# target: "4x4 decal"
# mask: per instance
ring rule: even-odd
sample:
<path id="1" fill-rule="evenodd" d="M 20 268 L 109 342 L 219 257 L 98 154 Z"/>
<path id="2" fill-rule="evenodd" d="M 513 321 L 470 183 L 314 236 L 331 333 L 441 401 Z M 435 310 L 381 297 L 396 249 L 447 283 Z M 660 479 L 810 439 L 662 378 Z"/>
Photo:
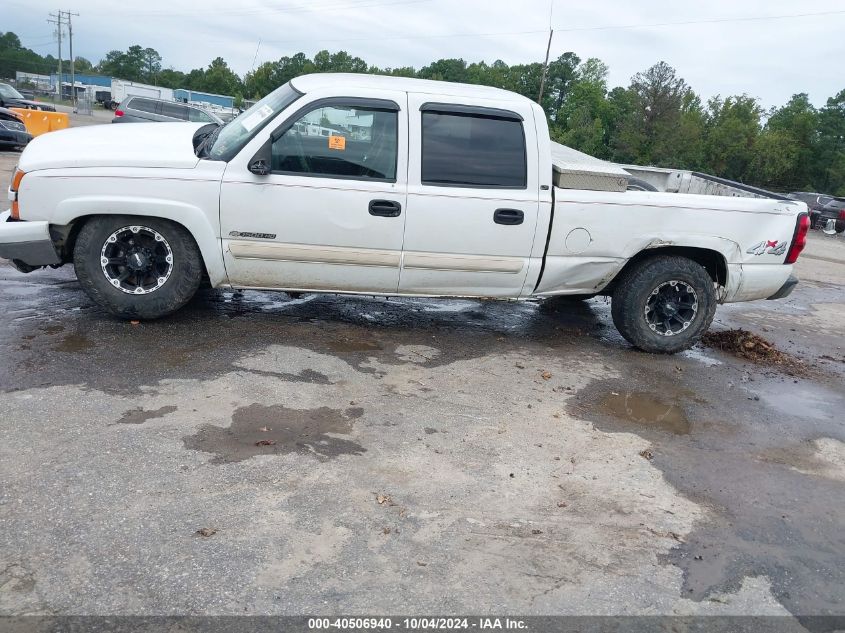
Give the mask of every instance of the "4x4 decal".
<path id="1" fill-rule="evenodd" d="M 784 241 L 773 240 L 764 240 L 749 248 L 746 252 L 753 255 L 757 256 L 765 254 L 776 255 L 782 255 L 787 251 L 788 243 Z"/>

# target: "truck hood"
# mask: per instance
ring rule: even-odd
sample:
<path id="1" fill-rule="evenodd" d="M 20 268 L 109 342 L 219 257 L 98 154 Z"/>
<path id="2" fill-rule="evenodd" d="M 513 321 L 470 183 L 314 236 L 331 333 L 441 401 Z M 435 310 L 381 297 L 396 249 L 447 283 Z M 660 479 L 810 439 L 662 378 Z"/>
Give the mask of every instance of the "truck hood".
<path id="1" fill-rule="evenodd" d="M 18 167 L 25 172 L 45 169 L 89 167 L 150 167 L 191 169 L 196 166 L 199 160 L 194 152 L 193 137 L 197 130 L 207 124 L 190 122 L 175 123 L 133 123 L 92 125 L 46 133 L 34 139 L 22 153 Z"/>

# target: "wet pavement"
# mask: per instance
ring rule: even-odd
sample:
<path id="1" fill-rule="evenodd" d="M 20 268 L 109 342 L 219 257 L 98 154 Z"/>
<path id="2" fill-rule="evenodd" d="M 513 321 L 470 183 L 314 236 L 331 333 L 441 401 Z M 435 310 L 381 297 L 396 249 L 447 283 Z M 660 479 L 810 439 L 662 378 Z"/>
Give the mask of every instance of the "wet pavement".
<path id="1" fill-rule="evenodd" d="M 90 304 L 68 268 L 23 275 L 0 263 L 0 421 L 0 610 L 4 613 L 278 613 L 498 611 L 531 614 L 845 614 L 845 430 L 843 426 L 843 282 L 834 275 L 816 281 L 810 258 L 809 278 L 788 301 L 722 307 L 716 327 L 746 326 L 804 361 L 802 371 L 759 366 L 701 347 L 675 357 L 655 357 L 631 350 L 613 329 L 606 300 L 558 304 L 371 298 L 206 290 L 173 318 L 136 324 L 116 320 Z"/>
<path id="2" fill-rule="evenodd" d="M 90 303 L 68 267 L 23 275 L 0 263 L 0 614 L 256 614 L 504 612 L 526 614 L 845 615 L 845 239 L 814 235 L 798 270 L 803 282 L 788 300 L 722 306 L 713 327 L 750 329 L 802 362 L 788 367 L 758 365 L 703 347 L 669 358 L 635 352 L 614 332 L 606 300 L 554 304 L 408 299 L 202 290 L 186 309 L 164 320 L 134 324 L 112 318 Z"/>

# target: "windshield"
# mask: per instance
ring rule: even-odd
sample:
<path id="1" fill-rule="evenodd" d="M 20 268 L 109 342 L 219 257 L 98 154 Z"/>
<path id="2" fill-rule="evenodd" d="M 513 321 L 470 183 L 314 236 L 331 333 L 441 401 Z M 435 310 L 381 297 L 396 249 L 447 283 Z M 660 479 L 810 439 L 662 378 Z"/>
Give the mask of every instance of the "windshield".
<path id="1" fill-rule="evenodd" d="M 229 161 L 264 127 L 279 113 L 301 96 L 288 82 L 263 98 L 250 108 L 220 129 L 208 153 L 209 159 Z"/>
<path id="2" fill-rule="evenodd" d="M 23 95 L 7 84 L 0 83 L 0 94 L 3 98 L 14 99 L 24 99 Z"/>

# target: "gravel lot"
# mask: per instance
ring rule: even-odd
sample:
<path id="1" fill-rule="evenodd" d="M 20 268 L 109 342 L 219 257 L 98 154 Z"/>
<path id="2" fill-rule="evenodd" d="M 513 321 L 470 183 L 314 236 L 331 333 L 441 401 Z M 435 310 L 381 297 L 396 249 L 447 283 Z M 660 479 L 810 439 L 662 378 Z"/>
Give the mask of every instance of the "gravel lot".
<path id="1" fill-rule="evenodd" d="M 668 358 L 636 353 L 615 333 L 603 298 L 563 308 L 533 303 L 417 300 L 205 291 L 173 318 L 134 325 L 107 316 L 84 297 L 70 267 L 24 275 L 0 263 L 0 614 L 293 614 L 416 613 L 845 615 L 845 430 L 841 422 L 845 396 L 845 240 L 814 233 L 797 270 L 803 281 L 789 300 L 722 306 L 714 329 L 745 327 L 800 361 L 799 365 L 755 364 L 706 347 Z M 0 169 L 6 179 L 18 155 L 0 152 Z"/>

